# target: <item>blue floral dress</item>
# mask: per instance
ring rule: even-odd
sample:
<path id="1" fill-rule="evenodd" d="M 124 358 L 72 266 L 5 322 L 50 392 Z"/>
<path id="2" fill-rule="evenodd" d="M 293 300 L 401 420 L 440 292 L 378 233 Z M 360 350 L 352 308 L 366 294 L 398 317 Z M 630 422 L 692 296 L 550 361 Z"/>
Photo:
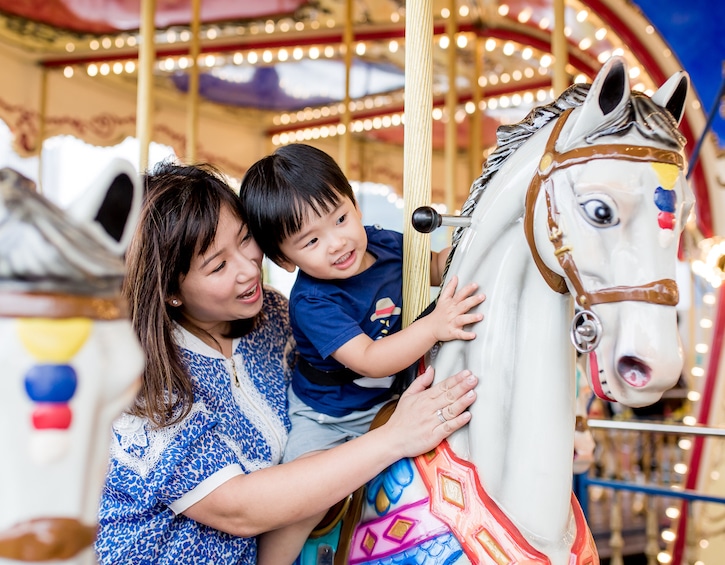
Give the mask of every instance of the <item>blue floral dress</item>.
<path id="1" fill-rule="evenodd" d="M 109 466 L 99 511 L 99 530 L 95 548 L 98 561 L 105 564 L 239 564 L 252 565 L 256 563 L 256 539 L 235 537 L 186 518 L 182 512 L 230 478 L 274 465 L 280 462 L 290 426 L 287 413 L 286 394 L 294 353 L 286 299 L 274 290 L 266 289 L 262 321 L 250 334 L 234 341 L 232 359 L 227 359 L 178 325 L 175 336 L 193 379 L 194 402 L 191 412 L 177 425 L 153 430 L 146 419 L 124 414 L 114 423 Z"/>

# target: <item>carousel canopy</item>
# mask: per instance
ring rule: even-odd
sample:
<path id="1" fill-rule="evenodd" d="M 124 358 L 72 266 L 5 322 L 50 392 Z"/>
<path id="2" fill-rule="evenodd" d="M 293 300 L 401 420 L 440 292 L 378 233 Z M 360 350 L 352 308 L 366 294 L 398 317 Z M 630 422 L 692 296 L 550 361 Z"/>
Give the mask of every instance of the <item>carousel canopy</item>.
<path id="1" fill-rule="evenodd" d="M 307 61 L 267 64 L 254 70 L 220 73 L 206 79 L 201 91 L 204 97 L 223 104 L 281 110 L 295 110 L 305 106 L 339 101 L 343 98 L 340 61 Z M 725 4 L 708 0 L 677 2 L 669 0 L 637 0 L 633 3 L 653 25 L 691 76 L 701 101 L 706 104 L 714 103 L 721 84 L 725 41 L 721 28 L 725 18 Z M 132 34 L 140 28 L 141 0 L 100 1 L 96 0 L 0 0 L 0 10 L 13 20 L 6 25 L 22 34 L 43 36 L 64 35 L 81 37 Z M 203 0 L 201 7 L 201 22 L 207 29 L 207 37 L 215 35 L 243 36 L 245 31 L 264 37 L 278 33 L 302 18 L 325 20 L 319 27 L 338 28 L 342 24 L 344 4 L 342 0 L 250 0 L 243 2 L 229 2 L 225 0 Z M 389 49 L 384 59 L 373 53 L 361 54 L 354 63 L 352 97 L 357 98 L 377 92 L 396 90 L 402 86 L 400 58 L 392 57 Z M 481 17 L 490 6 L 508 6 L 506 16 L 549 31 L 553 23 L 552 0 L 514 0 L 496 3 L 474 0 L 460 5 L 469 9 L 461 20 L 466 28 L 472 23 L 483 31 L 487 25 Z M 401 28 L 391 24 L 403 22 L 404 0 L 354 2 L 355 20 L 368 28 L 378 25 L 377 40 L 400 37 Z M 156 27 L 162 30 L 187 29 L 192 17 L 191 1 L 157 0 L 155 12 Z M 570 21 L 573 25 L 569 37 L 574 41 L 585 39 L 588 25 L 577 10 L 597 10 L 597 2 L 570 3 Z M 616 14 L 599 14 L 613 30 L 621 32 L 625 26 L 624 22 L 616 22 Z M 319 79 L 308 85 L 306 96 L 295 96 L 291 85 L 298 85 L 313 77 Z M 592 45 L 586 49 L 597 55 L 613 47 L 612 42 L 601 39 L 599 46 Z M 181 73 L 173 73 L 173 84 L 183 91 L 187 87 Z M 725 140 L 725 123 L 713 123 L 713 129 Z M 330 35 L 320 30 L 320 40 Z M 224 50 L 231 52 L 235 47 L 227 45 Z"/>
<path id="2" fill-rule="evenodd" d="M 200 77 L 198 90 L 205 115 L 199 136 L 199 155 L 241 176 L 250 162 L 280 142 L 331 139 L 339 134 L 345 90 L 345 0 L 249 0 L 242 2 L 202 0 L 200 10 Z M 42 77 L 30 79 L 32 94 L 16 83 L 0 87 L 0 116 L 14 131 L 19 152 L 36 153 L 39 140 L 58 133 L 70 133 L 96 144 L 112 144 L 135 132 L 134 98 L 142 4 L 139 0 L 0 0 L 0 35 L 6 48 L 6 74 L 24 64 L 42 70 Z M 551 47 L 555 20 L 552 0 L 433 0 L 433 149 L 441 152 L 445 142 L 446 94 L 452 85 L 456 92 L 457 145 L 461 155 L 471 149 L 470 118 L 478 95 L 482 114 L 477 123 L 484 152 L 495 144 L 496 126 L 522 119 L 529 109 L 551 99 L 553 74 Z M 590 81 L 605 59 L 617 53 L 629 60 L 631 86 L 651 93 L 679 68 L 689 71 L 694 85 L 692 100 L 681 126 L 693 151 L 721 92 L 725 38 L 719 28 L 725 20 L 725 3 L 695 0 L 686 3 L 659 0 L 565 0 L 565 30 L 568 53 L 566 72 L 571 81 Z M 369 149 L 356 165 L 358 174 L 400 187 L 405 75 L 405 0 L 351 0 L 353 30 L 349 90 L 352 108 L 350 129 L 356 141 Z M 189 88 L 192 1 L 155 0 L 155 139 L 173 146 L 183 156 L 186 136 L 183 101 Z M 449 85 L 449 10 L 455 4 L 455 82 Z M 708 172 L 700 170 L 692 179 L 702 203 L 708 200 Z M 712 122 L 712 152 L 725 137 L 725 121 L 718 115 Z M 701 211 L 704 233 L 713 230 L 709 206 Z M 234 134 L 246 150 L 229 151 Z M 460 192 L 467 192 L 471 176 L 463 172 Z"/>

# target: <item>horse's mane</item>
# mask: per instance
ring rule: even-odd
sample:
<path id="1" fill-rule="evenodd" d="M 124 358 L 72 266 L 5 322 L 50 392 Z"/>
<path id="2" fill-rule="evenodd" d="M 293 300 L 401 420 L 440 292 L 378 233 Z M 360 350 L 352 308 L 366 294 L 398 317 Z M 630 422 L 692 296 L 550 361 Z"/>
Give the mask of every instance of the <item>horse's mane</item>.
<path id="1" fill-rule="evenodd" d="M 591 86 L 587 84 L 578 84 L 570 87 L 562 93 L 560 97 L 550 104 L 534 108 L 521 122 L 511 125 L 501 126 L 496 130 L 497 146 L 487 159 L 480 176 L 472 184 L 469 195 L 462 208 L 461 216 L 471 216 L 480 198 L 488 184 L 510 156 L 539 130 L 552 120 L 557 118 L 568 109 L 582 105 Z M 600 137 L 624 133 L 633 126 L 645 138 L 657 141 L 677 150 L 681 150 L 685 143 L 685 139 L 678 130 L 676 122 L 670 113 L 653 102 L 644 94 L 633 91 L 627 104 L 618 111 L 613 112 L 585 139 L 589 143 Z M 454 232 L 452 238 L 452 249 L 448 260 L 449 264 L 465 228 L 459 227 Z"/>

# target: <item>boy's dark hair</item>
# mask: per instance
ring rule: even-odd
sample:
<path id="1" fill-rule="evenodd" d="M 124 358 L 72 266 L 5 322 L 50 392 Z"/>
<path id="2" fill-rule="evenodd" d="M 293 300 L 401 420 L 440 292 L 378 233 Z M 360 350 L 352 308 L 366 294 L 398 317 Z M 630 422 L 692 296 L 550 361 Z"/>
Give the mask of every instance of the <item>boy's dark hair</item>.
<path id="1" fill-rule="evenodd" d="M 286 259 L 280 249 L 280 244 L 287 238 L 299 232 L 309 210 L 313 210 L 319 216 L 331 212 L 345 197 L 356 202 L 351 185 L 336 162 L 325 152 L 305 144 L 291 144 L 277 148 L 275 152 L 253 164 L 242 179 L 239 193 L 246 222 L 254 238 L 267 257 L 276 262 Z"/>

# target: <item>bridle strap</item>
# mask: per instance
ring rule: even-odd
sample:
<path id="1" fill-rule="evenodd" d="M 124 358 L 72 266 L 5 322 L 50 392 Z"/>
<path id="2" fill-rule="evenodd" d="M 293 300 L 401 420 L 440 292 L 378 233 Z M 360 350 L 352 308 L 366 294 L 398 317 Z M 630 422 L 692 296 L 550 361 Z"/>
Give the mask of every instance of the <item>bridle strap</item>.
<path id="1" fill-rule="evenodd" d="M 549 238 L 554 247 L 554 253 L 577 294 L 576 302 L 585 309 L 593 304 L 627 301 L 638 301 L 673 306 L 679 302 L 677 283 L 671 279 L 665 279 L 638 286 L 620 286 L 588 292 L 584 287 L 578 270 L 571 255 L 571 247 L 563 244 L 563 233 L 557 223 L 558 213 L 556 208 L 550 176 L 557 170 L 588 162 L 594 159 L 611 159 L 641 162 L 654 162 L 675 165 L 680 169 L 684 169 L 684 160 L 678 152 L 646 146 L 632 146 L 621 144 L 607 144 L 576 148 L 563 153 L 557 153 L 555 146 L 565 123 L 573 109 L 567 109 L 554 125 L 538 167 L 530 183 L 525 200 L 524 231 L 534 262 L 550 288 L 561 294 L 569 292 L 565 279 L 553 271 L 545 264 L 536 247 L 534 233 L 534 210 L 541 187 L 545 185 L 545 195 Z"/>

